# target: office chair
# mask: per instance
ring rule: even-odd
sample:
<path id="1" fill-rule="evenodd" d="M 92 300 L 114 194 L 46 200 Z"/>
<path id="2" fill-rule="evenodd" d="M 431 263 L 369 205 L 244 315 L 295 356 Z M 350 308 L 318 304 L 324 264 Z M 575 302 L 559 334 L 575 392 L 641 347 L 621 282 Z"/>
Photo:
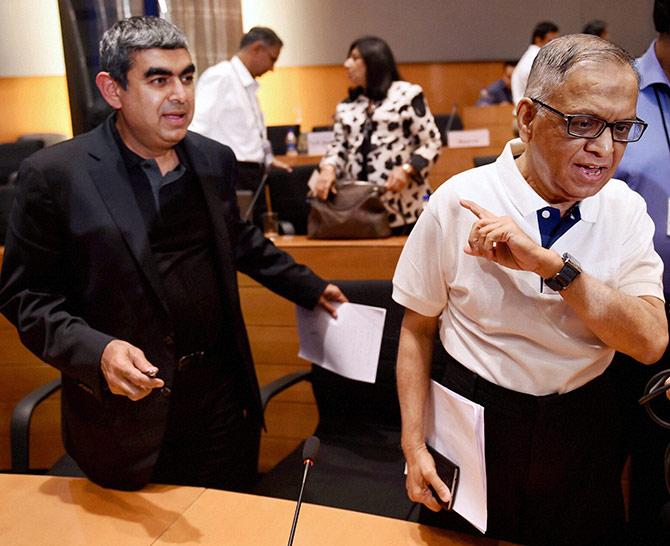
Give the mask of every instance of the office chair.
<path id="1" fill-rule="evenodd" d="M 50 396 L 58 392 L 61 387 L 61 379 L 58 378 L 32 391 L 17 403 L 12 413 L 10 424 L 11 462 L 10 470 L 14 473 L 43 473 L 30 467 L 30 425 L 33 414 L 39 404 Z M 56 476 L 83 477 L 84 473 L 69 455 L 65 454 L 45 473 Z"/>
<path id="2" fill-rule="evenodd" d="M 270 142 L 273 154 L 276 155 L 286 155 L 286 136 L 289 130 L 293 130 L 297 143 L 300 133 L 300 124 L 296 124 L 294 125 L 283 125 L 267 126 L 267 137 Z"/>
<path id="3" fill-rule="evenodd" d="M 462 120 L 458 112 L 453 114 L 434 114 L 434 119 L 439 130 L 443 146 L 447 146 L 447 132 L 453 130 L 461 130 L 464 128 Z"/>
<path id="4" fill-rule="evenodd" d="M 294 166 L 291 173 L 275 169 L 271 170 L 268 179 L 268 184 L 273 211 L 278 213 L 280 222 L 287 222 L 291 224 L 294 230 L 294 234 L 301 235 L 307 235 L 307 220 L 310 209 L 307 199 L 308 188 L 307 183 L 312 173 L 317 166 L 316 164 Z"/>
<path id="5" fill-rule="evenodd" d="M 478 167 L 495 162 L 498 156 L 492 155 L 488 156 L 475 156 L 473 159 L 473 163 L 474 167 Z"/>
<path id="6" fill-rule="evenodd" d="M 406 494 L 404 469 L 405 461 L 400 445 L 400 411 L 396 388 L 395 367 L 403 308 L 391 299 L 392 284 L 390 280 L 331 281 L 339 286 L 351 302 L 387 308 L 376 380 L 374 384 L 351 380 L 315 365 L 310 370 L 287 375 L 265 386 L 260 390 L 264 408 L 274 396 L 301 381 L 310 381 L 318 409 L 319 421 L 314 434 L 321 440 L 317 463 L 311 471 L 303 497 L 304 502 L 335 507 L 401 519 L 414 519 L 417 512 Z M 262 477 L 254 492 L 262 495 L 295 500 L 299 491 L 303 469 L 302 444 Z"/>
<path id="7" fill-rule="evenodd" d="M 14 142 L 0 144 L 0 186 L 8 184 L 13 174 L 18 171 L 20 164 L 24 159 L 44 146 L 44 141 L 37 139 L 25 139 Z"/>

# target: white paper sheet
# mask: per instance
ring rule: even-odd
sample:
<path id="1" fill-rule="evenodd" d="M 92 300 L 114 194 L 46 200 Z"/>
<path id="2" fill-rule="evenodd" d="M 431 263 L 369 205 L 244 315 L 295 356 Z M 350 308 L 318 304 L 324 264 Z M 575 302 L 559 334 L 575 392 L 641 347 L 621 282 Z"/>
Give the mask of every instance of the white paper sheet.
<path id="1" fill-rule="evenodd" d="M 323 309 L 319 306 L 312 312 L 297 305 L 296 310 L 300 348 L 298 356 L 350 379 L 371 383 L 375 382 L 386 313 L 386 309 L 351 303 L 342 303 L 337 308 L 338 318 L 334 319 Z"/>
<path id="2" fill-rule="evenodd" d="M 432 380 L 426 418 L 426 442 L 460 466 L 460 479 L 453 509 L 483 533 L 487 530 L 487 504 L 484 423 L 484 408 Z"/>

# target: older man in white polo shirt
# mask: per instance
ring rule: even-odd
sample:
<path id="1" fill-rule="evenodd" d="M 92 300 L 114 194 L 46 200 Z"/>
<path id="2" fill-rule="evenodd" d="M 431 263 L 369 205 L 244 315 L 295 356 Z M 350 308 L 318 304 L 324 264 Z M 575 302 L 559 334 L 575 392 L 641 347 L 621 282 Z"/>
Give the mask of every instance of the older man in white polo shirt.
<path id="1" fill-rule="evenodd" d="M 620 421 L 616 398 L 606 370 L 616 349 L 649 364 L 661 357 L 669 339 L 662 290 L 662 264 L 652 245 L 653 227 L 642 198 L 618 180 L 610 180 L 628 143 L 638 141 L 646 126 L 635 114 L 638 81 L 631 57 L 617 46 L 596 37 L 573 35 L 554 40 L 540 51 L 516 113 L 524 152 L 515 158 L 509 143 L 496 163 L 455 176 L 436 191 L 405 246 L 394 277 L 394 299 L 406 308 L 400 343 L 397 374 L 403 421 L 402 442 L 408 465 L 407 487 L 410 498 L 435 511 L 441 508 L 427 487 L 430 483 L 445 501 L 451 493 L 436 474 L 433 460 L 425 446 L 424 412 L 429 385 L 432 342 L 437 328 L 448 359 L 442 384 L 485 407 L 485 442 L 487 466 L 488 535 L 521 543 L 562 544 L 613 543 L 623 522 Z M 421 520 L 435 525 L 465 527 L 454 513 L 423 511 Z"/>

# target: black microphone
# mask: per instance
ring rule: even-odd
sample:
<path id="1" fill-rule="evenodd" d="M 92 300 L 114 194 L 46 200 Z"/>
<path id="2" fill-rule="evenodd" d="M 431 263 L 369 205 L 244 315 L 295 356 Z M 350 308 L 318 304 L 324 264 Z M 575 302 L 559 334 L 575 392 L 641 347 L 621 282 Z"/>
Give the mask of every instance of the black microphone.
<path id="1" fill-rule="evenodd" d="M 266 185 L 267 179 L 269 175 L 269 169 L 265 168 L 260 182 L 258 187 L 256 190 L 246 211 L 242 216 L 242 221 L 248 221 L 252 213 L 258 199 L 261 193 Z"/>
<path id="2" fill-rule="evenodd" d="M 458 112 L 458 107 L 457 103 L 453 103 L 451 111 L 449 115 L 445 129 L 445 139 L 446 137 L 448 132 L 450 131 L 455 119 Z"/>
<path id="3" fill-rule="evenodd" d="M 320 440 L 315 436 L 310 436 L 306 441 L 303 448 L 302 459 L 303 457 L 304 470 L 301 487 L 295 511 L 292 525 L 288 542 L 288 546 L 292 546 L 299 515 L 303 494 L 308 472 L 309 470 L 315 463 L 320 444 Z"/>

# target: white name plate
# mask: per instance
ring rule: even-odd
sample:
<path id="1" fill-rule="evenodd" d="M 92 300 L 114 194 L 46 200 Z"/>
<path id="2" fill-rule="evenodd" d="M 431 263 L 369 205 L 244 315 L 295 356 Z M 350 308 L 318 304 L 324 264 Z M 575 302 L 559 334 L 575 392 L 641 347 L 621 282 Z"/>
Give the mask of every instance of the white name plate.
<path id="1" fill-rule="evenodd" d="M 486 147 L 490 145 L 490 133 L 488 129 L 484 128 L 482 129 L 451 131 L 447 132 L 447 146 L 451 148 Z"/>
<path id="2" fill-rule="evenodd" d="M 307 153 L 311 156 L 320 156 L 324 154 L 332 141 L 334 136 L 334 131 L 318 131 L 316 132 L 311 132 L 307 134 Z"/>

